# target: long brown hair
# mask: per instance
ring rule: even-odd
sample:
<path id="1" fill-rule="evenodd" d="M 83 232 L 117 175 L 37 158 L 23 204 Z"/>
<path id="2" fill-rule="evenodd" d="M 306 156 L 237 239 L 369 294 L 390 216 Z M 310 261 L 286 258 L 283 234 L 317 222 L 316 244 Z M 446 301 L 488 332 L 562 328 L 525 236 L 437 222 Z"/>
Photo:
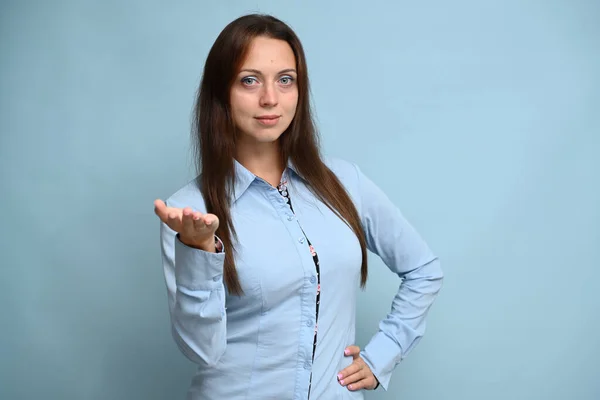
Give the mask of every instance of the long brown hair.
<path id="1" fill-rule="evenodd" d="M 299 39 L 290 27 L 278 19 L 268 15 L 250 14 L 239 18 L 228 24 L 216 39 L 207 57 L 196 101 L 192 134 L 196 165 L 199 173 L 199 185 L 208 212 L 216 215 L 221 220 L 217 232 L 226 249 L 224 272 L 224 280 L 230 294 L 239 295 L 243 293 L 235 266 L 235 251 L 232 240 L 236 235 L 230 211 L 235 170 L 235 129 L 230 106 L 230 91 L 252 41 L 257 35 L 286 41 L 291 47 L 295 56 L 297 65 L 298 104 L 295 115 L 289 127 L 280 137 L 282 163 L 292 162 L 312 192 L 352 229 L 359 241 L 362 253 L 361 286 L 365 288 L 367 277 L 367 264 L 366 241 L 358 212 L 349 195 L 336 176 L 323 162 L 319 150 L 319 139 L 311 113 L 308 74 L 304 51 Z"/>

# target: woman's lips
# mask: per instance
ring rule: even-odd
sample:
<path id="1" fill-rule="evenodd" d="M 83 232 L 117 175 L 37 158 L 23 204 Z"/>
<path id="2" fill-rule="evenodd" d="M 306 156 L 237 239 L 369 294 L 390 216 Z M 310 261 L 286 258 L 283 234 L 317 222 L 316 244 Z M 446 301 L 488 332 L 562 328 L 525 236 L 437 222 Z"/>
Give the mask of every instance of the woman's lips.
<path id="1" fill-rule="evenodd" d="M 267 116 L 263 116 L 255 117 L 255 119 L 261 124 L 267 126 L 271 126 L 276 125 L 280 118 L 280 116 L 276 115 L 265 115 Z"/>

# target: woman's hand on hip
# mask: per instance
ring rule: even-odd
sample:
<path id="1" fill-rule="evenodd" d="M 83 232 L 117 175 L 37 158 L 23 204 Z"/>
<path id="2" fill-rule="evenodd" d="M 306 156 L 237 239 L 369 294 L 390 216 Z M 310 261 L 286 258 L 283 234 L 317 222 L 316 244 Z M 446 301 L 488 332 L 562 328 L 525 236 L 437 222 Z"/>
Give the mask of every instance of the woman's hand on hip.
<path id="1" fill-rule="evenodd" d="M 353 363 L 338 374 L 338 380 L 342 386 L 346 386 L 349 390 L 354 391 L 362 389 L 366 389 L 368 390 L 375 389 L 379 384 L 376 378 L 368 366 L 364 361 L 360 355 L 360 348 L 357 346 L 349 346 L 345 351 L 345 356 L 353 356 Z"/>

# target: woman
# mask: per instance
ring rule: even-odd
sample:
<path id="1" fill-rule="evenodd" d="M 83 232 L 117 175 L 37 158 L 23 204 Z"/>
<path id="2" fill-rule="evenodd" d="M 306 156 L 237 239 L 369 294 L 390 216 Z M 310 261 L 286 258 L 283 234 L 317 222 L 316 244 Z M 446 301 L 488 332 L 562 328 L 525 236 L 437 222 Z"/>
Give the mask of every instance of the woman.
<path id="1" fill-rule="evenodd" d="M 161 220 L 161 244 L 174 339 L 184 354 L 199 366 L 187 396 L 191 399 L 362 399 L 364 390 L 388 386 L 393 368 L 413 349 L 423 334 L 427 312 L 441 286 L 442 273 L 437 259 L 388 198 L 355 165 L 341 160 L 321 158 L 309 105 L 309 84 L 304 51 L 298 38 L 288 26 L 272 16 L 248 15 L 233 21 L 223 30 L 209 52 L 198 94 L 194 132 L 200 175 L 166 200 L 155 200 L 155 211 Z M 379 255 L 391 270 L 404 279 L 393 302 L 392 309 L 369 344 L 362 350 L 354 345 L 356 297 L 359 286 L 364 286 L 367 279 L 367 249 Z"/>

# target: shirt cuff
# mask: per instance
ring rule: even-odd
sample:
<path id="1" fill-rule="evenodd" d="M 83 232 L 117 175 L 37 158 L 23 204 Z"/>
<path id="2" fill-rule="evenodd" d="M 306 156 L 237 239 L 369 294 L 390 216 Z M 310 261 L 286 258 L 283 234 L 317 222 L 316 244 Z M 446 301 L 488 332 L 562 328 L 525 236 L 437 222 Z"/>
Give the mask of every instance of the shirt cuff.
<path id="1" fill-rule="evenodd" d="M 215 245 L 216 251 L 217 253 L 221 253 L 224 252 L 224 245 L 220 238 L 219 237 L 215 235 Z"/>
<path id="2" fill-rule="evenodd" d="M 190 247 L 181 242 L 177 234 L 175 241 L 175 275 L 177 284 L 192 290 L 199 289 L 208 289 L 222 282 L 225 253 L 208 252 L 198 249 Z M 222 242 L 217 238 L 221 245 L 222 247 Z"/>
<path id="3" fill-rule="evenodd" d="M 381 387 L 387 391 L 392 372 L 396 366 L 401 360 L 402 351 L 398 344 L 384 333 L 380 331 L 375 335 L 361 353 L 362 358 L 369 367 L 379 382 Z"/>

